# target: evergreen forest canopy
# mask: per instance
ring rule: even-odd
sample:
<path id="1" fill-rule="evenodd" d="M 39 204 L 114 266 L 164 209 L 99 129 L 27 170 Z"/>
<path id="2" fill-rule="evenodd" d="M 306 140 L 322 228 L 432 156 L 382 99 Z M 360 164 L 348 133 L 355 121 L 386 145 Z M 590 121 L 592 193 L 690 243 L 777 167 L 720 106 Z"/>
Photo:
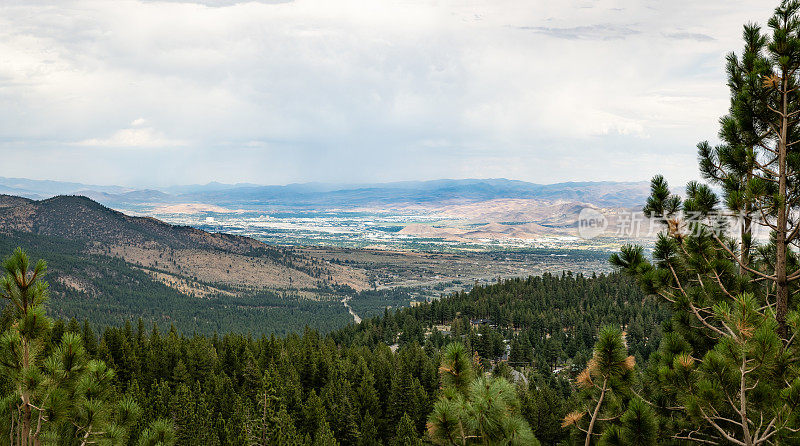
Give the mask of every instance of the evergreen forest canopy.
<path id="1" fill-rule="evenodd" d="M 38 265 L 25 275 L 26 256 L 18 250 L 7 263 L 4 296 L 14 294 L 16 278 L 23 277 L 35 298 L 31 311 L 41 328 L 31 331 L 15 304 L 6 306 L 0 326 L 3 333 L 0 353 L 4 370 L 0 382 L 4 398 L 0 421 L 4 438 L 16 438 L 29 426 L 45 421 L 37 437 L 27 442 L 12 440 L 12 444 L 81 444 L 89 431 L 82 406 L 90 402 L 76 383 L 98 367 L 106 373 L 101 398 L 97 397 L 96 421 L 87 439 L 108 444 L 149 444 L 135 433 L 164 437 L 163 444 L 419 444 L 432 441 L 442 444 L 472 442 L 479 437 L 492 444 L 512 438 L 515 444 L 554 444 L 571 438 L 560 426 L 572 399 L 570 376 L 580 371 L 593 353 L 593 325 L 627 326 L 633 356 L 644 362 L 657 346 L 661 324 L 669 315 L 653 298 L 646 298 L 630 280 L 619 274 L 591 278 L 566 274 L 510 280 L 364 321 L 324 336 L 313 330 L 286 336 L 182 335 L 173 327 L 167 330 L 139 323 L 106 328 L 98 335 L 87 320 L 51 320 L 43 314 L 48 290 L 41 280 L 45 265 Z M 36 348 L 26 366 L 15 353 L 23 341 Z M 74 379 L 56 380 L 69 367 Z M 462 426 L 455 432 L 448 427 L 457 418 Z M 65 358 L 65 351 L 74 351 L 79 359 Z M 36 381 L 22 379 L 33 372 Z"/>
<path id="2" fill-rule="evenodd" d="M 211 300 L 185 294 L 155 279 L 145 270 L 122 259 L 100 254 L 87 253 L 87 243 L 81 240 L 71 240 L 59 237 L 15 231 L 8 234 L 0 234 L 0 252 L 7 253 L 22 245 L 31 258 L 45 258 L 55 276 L 72 278 L 89 292 L 80 292 L 64 280 L 49 280 L 50 291 L 54 298 L 49 309 L 52 315 L 68 319 L 74 317 L 91 320 L 98 327 L 121 325 L 140 316 L 150 323 L 157 322 L 163 325 L 174 324 L 180 332 L 210 334 L 224 331 L 285 334 L 300 331 L 306 326 L 311 326 L 325 333 L 345 325 L 353 319 L 337 299 L 306 300 L 290 290 L 266 290 L 215 295 Z M 364 299 L 363 307 L 371 308 L 369 300 Z M 213 284 L 217 288 L 222 288 L 221 284 Z"/>
<path id="3" fill-rule="evenodd" d="M 644 213 L 664 223 L 650 259 L 640 246 L 627 245 L 609 259 L 622 273 L 592 277 L 568 274 L 514 279 L 366 320 L 325 335 L 310 329 L 280 337 L 255 337 L 232 333 L 190 336 L 143 323 L 106 328 L 98 336 L 88 321 L 50 319 L 45 312 L 48 295 L 43 261 L 32 266 L 22 249 L 7 259 L 0 294 L 9 302 L 0 321 L 0 435 L 12 444 L 248 444 L 385 445 L 451 444 L 754 445 L 800 444 L 800 316 L 797 296 L 800 280 L 800 154 L 795 147 L 800 138 L 800 2 L 783 1 L 764 28 L 751 24 L 743 27 L 744 50 L 728 57 L 727 70 L 731 97 L 729 113 L 720 120 L 720 145 L 698 144 L 699 163 L 704 178 L 724 191 L 719 198 L 706 183 L 690 182 L 684 198 L 672 194 L 664 177 L 654 177 Z M 757 225 L 769 229 L 769 240 L 753 237 Z M 729 215 L 741 217 L 734 229 L 726 223 Z"/>

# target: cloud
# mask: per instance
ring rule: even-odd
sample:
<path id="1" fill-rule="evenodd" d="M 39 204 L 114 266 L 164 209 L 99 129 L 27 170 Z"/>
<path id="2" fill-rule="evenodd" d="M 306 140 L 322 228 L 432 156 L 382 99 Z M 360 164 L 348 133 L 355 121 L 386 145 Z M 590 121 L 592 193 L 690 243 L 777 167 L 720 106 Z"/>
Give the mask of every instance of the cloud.
<path id="1" fill-rule="evenodd" d="M 132 122 L 133 127 L 129 128 L 121 129 L 115 132 L 109 138 L 91 138 L 73 143 L 73 145 L 94 147 L 117 148 L 160 148 L 185 146 L 187 142 L 167 138 L 161 133 L 149 127 L 137 127 L 144 124 L 144 120 L 140 118 Z"/>
<path id="2" fill-rule="evenodd" d="M 642 33 L 627 25 L 599 24 L 594 25 L 563 28 L 533 26 L 523 26 L 518 28 L 522 30 L 527 30 L 557 38 L 568 39 L 608 40 L 622 39 Z"/>
<path id="3" fill-rule="evenodd" d="M 49 177 L 82 182 L 140 184 L 208 182 L 380 181 L 488 174 L 542 182 L 600 179 L 646 179 L 667 164 L 672 175 L 697 176 L 693 161 L 680 169 L 657 160 L 667 158 L 695 160 L 694 143 L 717 135 L 717 120 L 729 106 L 724 67 L 726 53 L 740 48 L 741 25 L 749 21 L 763 21 L 772 12 L 760 0 L 710 1 L 595 0 L 592 8 L 582 8 L 587 3 L 540 0 L 415 1 L 297 0 L 290 2 L 91 0 L 37 1 L 8 0 L 0 3 L 0 157 L 0 175 Z M 578 158 L 586 165 L 562 168 Z M 41 153 L 39 164 L 28 161 Z"/>
<path id="4" fill-rule="evenodd" d="M 255 2 L 266 4 L 274 4 L 289 3 L 294 0 L 140 0 L 147 3 L 177 3 L 196 4 L 211 7 L 224 7 L 233 6 L 244 3 Z"/>
<path id="5" fill-rule="evenodd" d="M 714 38 L 706 34 L 699 33 L 679 32 L 672 33 L 668 33 L 664 34 L 666 38 L 681 40 L 692 40 L 700 42 L 714 41 Z"/>

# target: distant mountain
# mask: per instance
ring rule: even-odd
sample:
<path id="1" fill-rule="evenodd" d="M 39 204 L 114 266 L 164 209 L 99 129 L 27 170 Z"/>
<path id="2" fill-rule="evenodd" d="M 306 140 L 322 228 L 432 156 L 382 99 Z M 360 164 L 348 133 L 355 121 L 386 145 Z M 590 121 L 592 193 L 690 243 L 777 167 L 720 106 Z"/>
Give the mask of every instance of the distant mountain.
<path id="1" fill-rule="evenodd" d="M 115 186 L 89 185 L 80 183 L 45 180 L 35 180 L 20 178 L 12 178 L 0 177 L 0 193 L 22 196 L 35 199 L 51 197 L 57 195 L 66 195 L 88 190 L 112 194 L 117 194 L 127 192 L 133 190 L 130 188 Z"/>
<path id="2" fill-rule="evenodd" d="M 362 184 L 300 183 L 281 186 L 261 186 L 248 183 L 228 184 L 214 182 L 203 185 L 174 186 L 163 188 L 135 189 L 118 186 L 99 186 L 76 183 L 0 177 L 0 192 L 35 199 L 47 198 L 57 195 L 83 195 L 111 207 L 122 208 L 180 203 L 199 203 L 221 206 L 253 209 L 272 207 L 314 209 L 372 207 L 395 207 L 413 204 L 432 205 L 446 205 L 472 203 L 501 199 L 518 199 L 579 202 L 602 207 L 640 207 L 649 193 L 649 182 L 569 182 L 553 184 L 539 184 L 516 180 L 500 179 L 451 179 Z"/>
<path id="3" fill-rule="evenodd" d="M 387 206 L 412 203 L 425 204 L 436 203 L 475 202 L 499 199 L 530 199 L 575 201 L 589 203 L 599 206 L 618 207 L 640 206 L 646 200 L 649 186 L 647 182 L 575 182 L 546 185 L 503 179 L 470 179 L 466 180 L 442 180 L 342 186 L 301 185 L 246 187 L 197 192 L 179 195 L 178 200 L 208 203 L 227 206 L 291 205 L 301 207 L 336 207 Z"/>
<path id="4" fill-rule="evenodd" d="M 90 198 L 93 200 L 111 205 L 115 204 L 132 203 L 138 204 L 155 203 L 169 203 L 175 201 L 176 197 L 159 190 L 149 189 L 143 189 L 123 193 L 115 194 L 90 190 L 85 190 L 79 191 L 75 194 Z"/>
<path id="5" fill-rule="evenodd" d="M 261 185 L 250 183 L 237 183 L 232 185 L 218 182 L 211 182 L 201 185 L 197 184 L 193 185 L 179 185 L 162 188 L 160 190 L 169 194 L 183 194 L 206 191 L 211 191 L 226 190 L 247 187 L 257 187 Z"/>

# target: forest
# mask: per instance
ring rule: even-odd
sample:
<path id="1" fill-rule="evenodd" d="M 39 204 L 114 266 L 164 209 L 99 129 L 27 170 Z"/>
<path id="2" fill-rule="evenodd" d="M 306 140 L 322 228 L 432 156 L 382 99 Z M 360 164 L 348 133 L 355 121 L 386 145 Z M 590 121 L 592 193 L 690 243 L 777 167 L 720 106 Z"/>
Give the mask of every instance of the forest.
<path id="1" fill-rule="evenodd" d="M 697 146 L 700 172 L 707 183 L 690 182 L 679 196 L 662 175 L 654 176 L 643 212 L 662 226 L 652 250 L 631 243 L 610 256 L 614 274 L 585 276 L 568 273 L 506 280 L 382 315 L 326 333 L 308 328 L 286 334 L 188 333 L 171 324 L 145 324 L 143 319 L 110 326 L 95 326 L 94 314 L 67 320 L 48 316 L 47 262 L 33 260 L 20 248 L 8 253 L 0 293 L 7 303 L 0 320 L 0 437 L 14 445 L 171 444 L 234 445 L 299 444 L 324 445 L 572 445 L 800 445 L 800 315 L 797 296 L 800 280 L 800 125 L 800 1 L 785 0 L 774 11 L 765 28 L 751 23 L 743 28 L 744 49 L 727 57 L 730 110 L 720 120 L 719 145 L 702 142 Z M 764 228 L 770 236 L 759 238 L 757 228 Z"/>
<path id="2" fill-rule="evenodd" d="M 88 253 L 86 241 L 16 231 L 0 236 L 0 253 L 9 253 L 19 246 L 23 246 L 31 257 L 47 259 L 50 270 L 60 276 L 80 278 L 85 289 L 83 293 L 59 280 L 49 280 L 50 292 L 55 298 L 49 308 L 51 315 L 68 319 L 74 317 L 91 320 L 97 327 L 118 326 L 134 317 L 141 317 L 149 323 L 174 324 L 181 332 L 210 334 L 216 331 L 252 332 L 284 334 L 300 331 L 307 325 L 326 332 L 342 326 L 352 319 L 337 299 L 310 300 L 302 298 L 290 290 L 271 290 L 249 291 L 233 294 L 220 294 L 211 299 L 199 299 L 181 292 L 155 279 L 144 270 L 121 259 L 106 255 Z M 222 284 L 213 284 L 215 288 L 223 288 Z"/>
<path id="3" fill-rule="evenodd" d="M 591 356 L 598 325 L 627 326 L 630 350 L 644 362 L 660 340 L 660 324 L 668 319 L 668 311 L 652 298 L 647 298 L 630 279 L 620 274 L 586 277 L 566 273 L 510 280 L 460 293 L 414 308 L 393 312 L 323 335 L 313 329 L 285 336 L 249 336 L 229 333 L 210 336 L 181 334 L 175 327 L 146 326 L 142 319 L 97 333 L 89 321 L 55 319 L 37 338 L 41 359 L 60 353 L 66 344 L 79 345 L 86 362 L 97 361 L 114 372 L 109 379 L 109 401 L 131 401 L 141 413 L 128 430 L 139 433 L 151 425 L 168 419 L 174 444 L 340 444 L 344 445 L 415 444 L 431 440 L 428 424 L 442 393 L 441 366 L 451 346 L 460 346 L 465 369 L 476 378 L 485 375 L 510 388 L 516 399 L 511 406 L 531 432 L 521 444 L 535 438 L 547 445 L 570 439 L 570 430 L 559 427 L 574 397 L 571 380 Z M 20 323 L 11 305 L 4 312 L 0 329 L 11 334 Z M 14 373 L 2 374 L 3 395 L 14 395 Z M 4 407 L 5 420 L 15 412 L 13 403 Z M 117 444 L 136 444 L 139 440 L 132 435 Z M 80 428 L 75 428 L 73 444 L 80 444 Z M 116 408 L 105 408 L 112 423 Z M 41 365 L 44 376 L 49 372 L 47 360 Z M 4 422 L 8 435 L 15 425 Z M 37 387 L 47 388 L 45 378 Z M 447 324 L 449 332 L 437 330 Z"/>

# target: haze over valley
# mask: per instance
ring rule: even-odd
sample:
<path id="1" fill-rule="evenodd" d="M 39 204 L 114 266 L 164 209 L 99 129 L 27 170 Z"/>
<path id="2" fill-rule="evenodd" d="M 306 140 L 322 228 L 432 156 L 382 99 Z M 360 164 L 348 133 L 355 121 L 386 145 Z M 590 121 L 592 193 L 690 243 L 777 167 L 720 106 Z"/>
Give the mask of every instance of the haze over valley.
<path id="1" fill-rule="evenodd" d="M 451 180 L 349 185 L 313 183 L 283 186 L 229 185 L 215 183 L 199 186 L 178 186 L 160 189 L 135 190 L 116 186 L 99 186 L 0 178 L 0 191 L 37 199 L 63 194 L 83 195 L 115 209 L 135 215 L 151 216 L 173 224 L 187 225 L 209 231 L 246 235 L 270 243 L 299 246 L 315 246 L 444 252 L 533 249 L 598 249 L 619 247 L 613 241 L 614 227 L 596 241 L 581 239 L 576 232 L 578 214 L 586 207 L 611 215 L 639 208 L 646 198 L 649 185 L 645 182 L 593 182 L 543 185 L 502 179 L 476 180 Z"/>

